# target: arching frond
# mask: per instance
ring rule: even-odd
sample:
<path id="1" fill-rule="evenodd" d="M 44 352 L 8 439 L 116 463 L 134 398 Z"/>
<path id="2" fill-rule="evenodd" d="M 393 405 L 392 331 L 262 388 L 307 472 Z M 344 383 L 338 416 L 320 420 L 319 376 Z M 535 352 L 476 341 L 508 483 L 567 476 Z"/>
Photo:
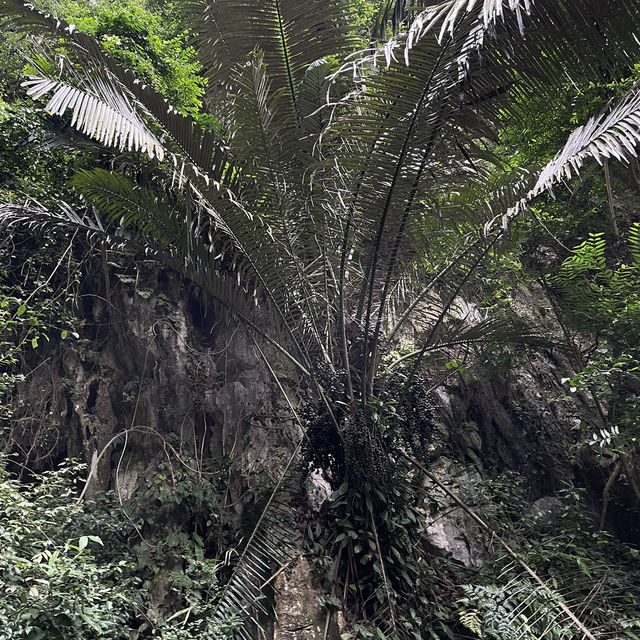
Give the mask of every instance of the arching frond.
<path id="1" fill-rule="evenodd" d="M 638 1 L 626 0 L 613 7 L 598 0 L 573 0 L 566 2 L 559 0 L 447 0 L 430 6 L 414 20 L 409 32 L 408 47 L 428 33 L 436 32 L 440 40 L 459 31 L 465 31 L 476 48 L 484 46 L 489 41 L 511 40 L 515 45 L 508 53 L 510 63 L 532 78 L 536 74 L 557 80 L 556 69 L 573 61 L 582 61 L 583 64 L 567 70 L 576 74 L 595 74 L 599 79 L 606 68 L 611 69 L 621 58 L 632 63 L 637 46 L 632 25 L 637 23 Z M 616 52 L 606 49 L 616 46 Z"/>
<path id="2" fill-rule="evenodd" d="M 48 230 L 58 228 L 64 230 L 74 229 L 86 233 L 88 238 L 92 239 L 98 236 L 108 236 L 109 234 L 99 219 L 92 219 L 86 215 L 79 214 L 75 208 L 62 201 L 57 203 L 57 210 L 51 211 L 36 201 L 29 200 L 21 204 L 7 203 L 0 203 L 0 224 L 6 227 L 20 225 L 33 230 Z M 127 242 L 123 237 L 122 242 Z"/>
<path id="3" fill-rule="evenodd" d="M 178 247 L 185 243 L 185 257 L 188 261 L 189 248 L 194 238 L 206 237 L 213 257 L 226 251 L 239 253 L 236 259 L 244 254 L 243 247 L 222 217 L 203 199 L 193 199 L 188 203 L 171 203 L 160 194 L 133 184 L 120 175 L 101 169 L 82 170 L 75 175 L 71 183 L 84 197 L 90 203 L 106 215 L 110 223 L 119 222 L 125 227 L 149 234 L 150 239 L 165 246 L 173 246 Z"/>
<path id="4" fill-rule="evenodd" d="M 568 138 L 563 149 L 544 167 L 538 173 L 534 186 L 501 215 L 497 215 L 484 227 L 487 233 L 495 227 L 495 223 L 499 221 L 505 226 L 527 208 L 531 200 L 539 196 L 546 190 L 551 190 L 554 185 L 577 176 L 585 161 L 593 158 L 600 164 L 611 158 L 625 163 L 638 156 L 638 144 L 640 140 L 640 91 L 635 86 L 618 104 L 593 117 L 584 125 L 577 128 Z"/>
<path id="5" fill-rule="evenodd" d="M 130 94 L 164 129 L 178 149 L 202 172 L 210 174 L 214 180 L 223 172 L 226 161 L 224 154 L 216 152 L 216 164 L 213 168 L 214 153 L 219 145 L 212 132 L 206 132 L 194 122 L 192 118 L 182 115 L 175 111 L 165 98 L 151 87 L 141 82 L 132 71 L 126 69 L 104 50 L 98 42 L 64 21 L 48 13 L 38 10 L 33 4 L 19 0 L 0 0 L 0 15 L 6 19 L 5 28 L 17 28 L 34 31 L 39 34 L 48 33 L 53 37 L 61 38 L 76 50 L 81 61 L 90 62 L 102 68 L 117 80 Z"/>
<path id="6" fill-rule="evenodd" d="M 332 129 L 351 142 L 339 165 L 353 170 L 352 207 L 364 247 L 370 247 L 360 308 L 362 317 L 367 324 L 373 309 L 377 309 L 379 325 L 396 264 L 411 225 L 430 189 L 433 199 L 438 200 L 437 188 L 450 182 L 452 190 L 475 174 L 481 176 L 487 160 L 473 145 L 473 132 L 479 135 L 478 116 L 490 122 L 520 108 L 529 92 L 554 92 L 569 78 L 605 77 L 620 61 L 628 61 L 632 49 L 639 50 L 634 31 L 639 14 L 631 15 L 631 1 L 620 12 L 610 11 L 600 3 L 563 3 L 541 0 L 523 4 L 514 2 L 452 2 L 430 5 L 414 22 L 408 34 L 396 37 L 376 52 L 352 63 L 349 68 L 362 81 L 363 90 L 351 99 L 357 107 Z M 383 56 L 388 70 L 372 77 L 369 70 Z M 614 37 L 625 43 L 625 48 L 610 50 Z M 565 35 L 576 32 L 575 40 Z"/>
<path id="7" fill-rule="evenodd" d="M 611 109 L 592 118 L 584 125 L 576 129 L 569 137 L 564 147 L 552 161 L 542 170 L 530 196 L 535 196 L 559 181 L 576 176 L 586 160 L 593 158 L 600 164 L 605 160 L 611 158 L 624 162 L 637 157 L 640 140 L 640 91 L 636 86 L 624 99 Z"/>
<path id="8" fill-rule="evenodd" d="M 151 159 L 163 160 L 165 153 L 163 145 L 138 116 L 122 92 L 117 92 L 114 85 L 97 76 L 91 78 L 88 90 L 77 88 L 65 82 L 45 77 L 32 75 L 22 84 L 27 87 L 27 94 L 34 99 L 53 93 L 44 110 L 53 115 L 63 115 L 68 110 L 72 111 L 71 126 L 107 147 L 113 147 L 123 150 L 147 153 Z"/>
<path id="9" fill-rule="evenodd" d="M 109 225 L 115 228 L 119 226 L 135 233 L 148 234 L 149 238 L 162 245 L 169 246 L 177 241 L 184 216 L 176 216 L 173 208 L 165 201 L 148 189 L 134 185 L 122 176 L 103 169 L 83 170 L 75 174 L 71 183 L 88 203 L 96 207 L 104 216 Z"/>
<path id="10" fill-rule="evenodd" d="M 438 3 L 423 3 L 428 5 L 412 22 L 407 33 L 393 38 L 371 55 L 350 64 L 355 73 L 360 73 L 384 60 L 386 66 L 403 59 L 406 65 L 410 65 L 411 51 L 425 38 L 444 44 L 448 38 L 464 38 L 457 60 L 458 90 L 463 104 L 493 119 L 517 114 L 526 109 L 530 96 L 548 95 L 574 81 L 607 81 L 635 62 L 639 46 L 635 35 L 639 26 L 640 4 L 637 0 L 628 0 L 614 6 L 595 0 L 563 2 L 559 0 L 492 0 L 485 2 L 473 0 L 451 0 Z M 495 101 L 500 96 L 508 96 L 508 100 Z"/>
<path id="11" fill-rule="evenodd" d="M 184 233 L 186 226 L 181 227 L 172 219 L 167 226 L 163 222 L 163 206 L 147 194 L 139 194 L 129 191 L 131 202 L 127 205 L 129 222 L 145 225 L 151 233 L 139 234 L 135 227 L 126 228 L 113 224 L 121 219 L 117 215 L 117 201 L 112 208 L 112 220 L 104 221 L 97 215 L 81 214 L 73 207 L 61 201 L 55 210 L 48 209 L 36 201 L 28 201 L 22 204 L 0 203 L 0 224 L 8 227 L 17 225 L 34 230 L 80 231 L 89 241 L 105 243 L 114 250 L 129 250 L 145 254 L 181 274 L 197 287 L 197 291 L 206 303 L 214 303 L 228 318 L 240 322 L 262 337 L 303 373 L 309 373 L 304 361 L 287 347 L 291 345 L 291 336 L 282 326 L 281 312 L 266 301 L 257 306 L 255 292 L 240 285 L 237 273 L 222 267 L 206 241 L 209 236 L 194 236 L 187 258 L 180 241 L 167 241 Z M 110 192 L 99 185 L 85 187 L 87 193 L 94 192 L 92 196 L 97 201 L 126 200 L 127 187 L 121 184 Z M 100 177 L 90 175 L 89 179 L 100 181 Z M 150 215 L 155 214 L 150 220 L 145 217 L 145 212 Z M 158 234 L 158 241 L 154 240 L 154 234 Z M 107 208 L 107 218 L 111 217 Z"/>
<path id="12" fill-rule="evenodd" d="M 141 232 L 162 254 L 162 262 L 175 268 L 202 289 L 203 296 L 224 301 L 223 305 L 253 327 L 258 327 L 261 335 L 270 332 L 277 342 L 293 344 L 297 352 L 295 362 L 305 368 L 306 354 L 305 340 L 309 323 L 308 312 L 299 299 L 301 288 L 310 286 L 303 278 L 304 274 L 294 266 L 294 258 L 283 244 L 275 240 L 270 230 L 258 219 L 251 219 L 243 208 L 223 191 L 213 187 L 201 192 L 193 185 L 186 185 L 187 192 L 179 201 L 170 202 L 157 193 L 131 183 L 119 175 L 100 169 L 76 173 L 72 183 L 88 201 L 106 215 L 109 222 L 121 224 L 131 232 Z M 218 294 L 224 285 L 224 297 Z"/>

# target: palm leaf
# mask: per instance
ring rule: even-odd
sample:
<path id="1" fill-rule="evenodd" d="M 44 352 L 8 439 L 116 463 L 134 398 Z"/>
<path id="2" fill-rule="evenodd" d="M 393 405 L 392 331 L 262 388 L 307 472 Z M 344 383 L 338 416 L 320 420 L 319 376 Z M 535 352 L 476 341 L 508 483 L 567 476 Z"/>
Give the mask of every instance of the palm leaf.
<path id="1" fill-rule="evenodd" d="M 185 246 L 185 261 L 188 262 L 189 250 L 189 242 L 206 237 L 212 262 L 216 262 L 215 255 L 233 251 L 243 256 L 243 248 L 223 218 L 203 199 L 191 199 L 190 204 L 193 211 L 185 210 L 188 204 L 177 202 L 171 203 L 161 194 L 131 183 L 123 177 L 103 169 L 95 169 L 77 172 L 70 184 L 78 189 L 88 202 L 104 213 L 110 223 L 119 222 L 127 229 L 133 225 L 140 231 L 149 235 L 150 239 L 165 246 Z M 185 213 L 178 214 L 181 208 Z"/>
<path id="2" fill-rule="evenodd" d="M 189 4 L 193 18 L 193 27 L 212 90 L 216 91 L 220 85 L 227 88 L 233 84 L 236 72 L 257 46 L 262 50 L 274 91 L 282 91 L 281 112 L 296 113 L 297 89 L 307 68 L 316 60 L 331 55 L 341 56 L 351 51 L 354 45 L 349 26 L 349 4 L 343 0 L 218 0 L 211 2 L 204 0 L 193 0 Z"/>
<path id="3" fill-rule="evenodd" d="M 303 440 L 302 438 L 280 472 L 267 500 L 227 583 L 214 613 L 214 618 L 222 622 L 238 617 L 245 623 L 235 631 L 234 637 L 243 640 L 253 640 L 250 626 L 256 626 L 260 629 L 259 615 L 267 615 L 271 613 L 265 603 L 265 589 L 296 555 L 297 541 L 295 516 L 288 499 L 284 484 L 291 480 L 290 473 L 291 466 L 298 457 Z M 271 372 L 275 376 L 269 363 L 265 358 L 265 363 Z M 255 343 L 263 358 L 265 357 L 258 345 Z M 284 394 L 290 406 L 289 398 Z M 297 421 L 296 412 L 292 409 Z"/>
<path id="4" fill-rule="evenodd" d="M 559 182 L 571 179 L 579 174 L 579 170 L 588 159 L 595 159 L 600 165 L 611 157 L 624 163 L 638 156 L 637 146 L 640 141 L 640 91 L 635 86 L 616 105 L 593 117 L 584 125 L 577 128 L 568 138 L 563 149 L 538 173 L 536 182 L 530 190 L 501 215 L 498 215 L 484 227 L 487 234 L 494 228 L 496 221 L 500 221 L 505 230 L 510 220 L 517 217 L 522 211 L 527 209 L 529 202 Z"/>
<path id="5" fill-rule="evenodd" d="M 127 250 L 142 253 L 181 274 L 196 286 L 196 290 L 206 304 L 213 302 L 228 318 L 240 322 L 260 336 L 292 363 L 302 374 L 309 374 L 308 367 L 298 354 L 293 353 L 288 347 L 292 342 L 290 334 L 282 328 L 281 312 L 264 302 L 257 306 L 256 293 L 253 289 L 241 286 L 236 272 L 222 267 L 208 242 L 208 234 L 200 234 L 192 238 L 187 258 L 180 239 L 187 232 L 177 218 L 165 219 L 169 211 L 149 193 L 139 192 L 117 176 L 96 170 L 74 178 L 75 186 L 83 190 L 87 198 L 105 206 L 107 219 L 104 223 L 99 216 L 80 215 L 75 208 L 61 201 L 53 211 L 33 200 L 20 204 L 0 203 L 0 225 L 13 226 L 19 225 L 35 231 L 72 230 L 82 232 L 90 242 L 103 242 L 114 250 Z M 117 224 L 126 220 L 131 226 L 126 228 Z"/>
<path id="6" fill-rule="evenodd" d="M 388 295 L 396 269 L 397 256 L 406 251 L 412 223 L 421 208 L 420 203 L 428 197 L 436 199 L 436 194 L 465 171 L 466 160 L 455 147 L 448 147 L 443 138 L 450 115 L 458 108 L 458 94 L 454 87 L 457 74 L 457 59 L 465 39 L 451 38 L 442 46 L 433 39 L 424 38 L 412 51 L 412 66 L 408 67 L 398 62 L 393 63 L 386 72 L 368 79 L 363 92 L 351 98 L 358 109 L 336 124 L 334 131 L 340 137 L 349 137 L 356 142 L 339 154 L 339 164 L 351 170 L 355 176 L 354 226 L 357 230 L 354 240 L 364 251 L 365 273 L 358 313 L 367 336 L 375 308 L 378 319 L 372 344 L 376 344 Z M 376 302 L 377 281 L 382 285 Z"/>
<path id="7" fill-rule="evenodd" d="M 262 629 L 259 620 L 261 616 L 268 616 L 272 613 L 265 599 L 265 588 L 282 569 L 294 559 L 296 543 L 296 525 L 290 505 L 282 501 L 282 496 L 275 491 L 270 498 L 253 530 L 235 566 L 231 577 L 225 586 L 220 600 L 213 615 L 214 619 L 224 622 L 232 618 L 240 618 L 245 623 L 234 632 L 234 637 L 243 640 L 253 640 L 252 625 Z"/>
<path id="8" fill-rule="evenodd" d="M 604 160 L 612 158 L 626 163 L 631 159 L 637 157 L 637 147 L 640 140 L 640 90 L 635 86 L 619 103 L 609 110 L 591 118 L 586 124 L 576 129 L 569 137 L 564 147 L 551 162 L 546 165 L 541 172 L 529 196 L 534 196 L 549 188 L 561 180 L 568 180 L 577 175 L 585 160 L 593 158 L 602 166 Z"/>
<path id="9" fill-rule="evenodd" d="M 236 86 L 237 92 L 233 101 L 233 118 L 231 148 L 236 163 L 243 168 L 245 182 L 255 178 L 268 188 L 278 190 L 277 170 L 283 162 L 280 129 L 274 121 L 274 116 L 277 110 L 278 93 L 273 94 L 270 90 L 271 86 L 264 62 L 264 54 L 257 48 L 250 56 L 246 64 L 238 75 Z"/>
<path id="10" fill-rule="evenodd" d="M 309 284 L 304 274 L 297 269 L 289 253 L 259 221 L 248 218 L 242 208 L 226 197 L 224 192 L 214 188 L 203 194 L 190 184 L 187 198 L 167 202 L 166 195 L 134 185 L 119 175 L 100 169 L 80 171 L 71 182 L 89 202 L 103 212 L 110 224 L 119 224 L 130 233 L 138 232 L 140 242 L 147 238 L 160 255 L 162 262 L 182 273 L 202 290 L 203 297 L 209 297 L 221 304 L 223 309 L 260 333 L 263 337 L 270 335 L 270 341 L 303 371 L 308 371 L 309 348 L 317 352 L 319 334 L 313 323 L 313 314 L 300 304 L 299 296 Z M 289 351 L 291 347 L 297 352 L 295 356 Z M 311 347 L 305 345 L 310 339 Z"/>
<path id="11" fill-rule="evenodd" d="M 139 117 L 123 93 L 117 91 L 114 84 L 104 81 L 101 77 L 94 74 L 90 80 L 90 88 L 86 90 L 80 89 L 62 81 L 57 81 L 48 77 L 30 75 L 23 85 L 27 87 L 27 94 L 35 100 L 49 93 L 53 94 L 44 109 L 52 115 L 63 115 L 68 109 L 72 111 L 71 126 L 105 146 L 130 151 L 147 153 L 151 159 L 163 160 L 165 153 L 163 145 Z"/>
<path id="12" fill-rule="evenodd" d="M 632 64 L 637 46 L 634 34 L 638 19 L 638 2 L 632 0 L 616 3 L 615 8 L 596 0 L 571 0 L 567 2 L 555 0 L 449 0 L 427 8 L 412 24 L 408 40 L 409 47 L 426 34 L 436 32 L 440 40 L 459 31 L 467 32 L 469 45 L 477 49 L 489 45 L 490 41 L 514 44 L 509 53 L 510 65 L 526 75 L 528 81 L 551 80 L 555 85 L 560 79 L 556 71 L 558 67 L 565 67 L 573 78 L 590 76 L 594 79 L 603 79 L 603 72 L 612 70 L 621 60 Z M 486 64 L 495 63 L 495 58 L 487 58 Z M 468 71 L 466 65 L 461 68 Z"/>
<path id="13" fill-rule="evenodd" d="M 398 252 L 398 239 L 406 236 L 411 201 L 420 202 L 427 195 L 419 175 L 424 162 L 424 142 L 436 136 L 439 152 L 436 165 L 432 160 L 425 175 L 433 183 L 446 185 L 448 179 L 455 183 L 470 169 L 454 147 L 464 136 L 463 130 L 477 130 L 477 121 L 468 107 L 493 119 L 503 112 L 506 99 L 510 95 L 521 99 L 526 93 L 518 84 L 536 89 L 552 75 L 554 82 L 545 91 L 566 80 L 565 71 L 575 73 L 575 59 L 583 52 L 567 44 L 562 30 L 566 22 L 575 17 L 577 29 L 585 30 L 589 17 L 573 2 L 566 6 L 561 20 L 555 20 L 559 3 L 540 1 L 520 10 L 520 3 L 447 2 L 429 8 L 416 20 L 408 36 L 399 36 L 371 56 L 350 65 L 350 71 L 361 75 L 365 89 L 352 100 L 360 110 L 356 116 L 347 117 L 337 128 L 338 135 L 356 140 L 348 149 L 356 154 L 342 158 L 342 165 L 354 169 L 358 199 L 356 206 L 365 224 L 355 223 L 364 232 L 362 244 L 372 247 L 368 259 L 360 313 L 366 324 L 376 306 L 374 301 L 375 281 L 384 282 L 378 302 L 378 326 Z M 599 23 L 589 22 L 589 38 L 593 38 L 590 65 L 600 61 L 604 44 L 622 30 L 624 42 L 634 42 L 633 28 L 627 20 L 625 4 L 625 17 L 609 16 L 612 12 L 593 8 Z M 557 40 L 549 56 L 538 56 L 534 40 L 544 32 L 546 44 L 552 38 Z M 385 73 L 371 78 L 365 72 L 384 53 L 388 67 Z M 470 162 L 478 154 L 470 139 L 461 150 Z M 613 56 L 600 71 L 623 59 L 628 60 L 627 50 Z M 384 130 L 376 130 L 374 124 L 385 118 Z M 387 261 L 385 270 L 377 270 L 381 260 Z M 433 173 L 434 166 L 445 168 L 443 173 Z M 372 223 L 367 232 L 366 219 Z M 605 28 L 600 30 L 600 17 Z"/>
<path id="14" fill-rule="evenodd" d="M 22 204 L 0 203 L 0 224 L 9 227 L 19 225 L 35 231 L 60 229 L 64 231 L 71 229 L 86 233 L 89 240 L 99 237 L 111 237 L 99 219 L 92 219 L 77 213 L 76 208 L 62 201 L 58 202 L 56 211 L 51 211 L 35 200 L 29 200 Z M 123 237 L 120 243 L 116 243 L 117 248 L 121 248 L 129 241 Z"/>
<path id="15" fill-rule="evenodd" d="M 616 3 L 615 7 L 599 1 L 521 0 L 450 0 L 429 6 L 414 19 L 406 36 L 394 38 L 372 56 L 377 60 L 384 53 L 388 67 L 392 60 L 404 58 L 405 64 L 410 65 L 411 51 L 424 39 L 434 39 L 444 44 L 448 38 L 459 37 L 465 40 L 458 57 L 457 88 L 463 105 L 482 115 L 483 119 L 504 121 L 506 116 L 515 117 L 526 111 L 532 97 L 552 96 L 573 82 L 609 82 L 612 77 L 618 77 L 635 63 L 639 46 L 635 35 L 639 26 L 640 2 L 633 0 Z"/>
<path id="16" fill-rule="evenodd" d="M 174 110 L 164 97 L 149 86 L 139 81 L 133 72 L 124 68 L 91 37 L 77 30 L 73 26 L 48 13 L 39 10 L 30 3 L 19 0 L 0 0 L 0 16 L 6 19 L 5 28 L 19 28 L 25 30 L 32 30 L 39 34 L 48 33 L 54 37 L 62 39 L 76 51 L 82 64 L 93 65 L 102 69 L 118 82 L 135 100 L 135 106 L 142 105 L 144 110 L 161 125 L 179 150 L 202 172 L 208 172 L 216 179 L 224 170 L 226 159 L 223 154 L 216 152 L 216 166 L 211 169 L 217 144 L 213 132 L 206 132 L 189 117 L 180 114 Z"/>
<path id="17" fill-rule="evenodd" d="M 170 246 L 178 240 L 184 217 L 175 215 L 173 208 L 156 194 L 150 190 L 133 184 L 123 177 L 103 169 L 82 170 L 74 175 L 70 184 L 77 189 L 85 200 L 105 215 L 107 223 L 115 228 L 119 226 L 129 231 L 147 235 L 152 241 L 165 246 Z"/>

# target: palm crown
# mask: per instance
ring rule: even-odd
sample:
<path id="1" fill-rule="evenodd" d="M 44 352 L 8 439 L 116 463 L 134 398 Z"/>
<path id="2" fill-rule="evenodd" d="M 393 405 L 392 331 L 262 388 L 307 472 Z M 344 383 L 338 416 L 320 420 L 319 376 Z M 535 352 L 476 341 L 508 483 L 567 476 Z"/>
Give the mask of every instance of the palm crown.
<path id="1" fill-rule="evenodd" d="M 24 83 L 32 97 L 50 96 L 46 109 L 57 116 L 70 113 L 72 126 L 106 146 L 139 153 L 140 162 L 150 163 L 152 179 L 145 185 L 130 183 L 117 173 L 98 170 L 78 172 L 73 184 L 105 217 L 109 234 L 141 238 L 171 265 L 181 268 L 203 291 L 253 327 L 273 339 L 307 372 L 319 358 L 353 373 L 353 388 L 370 394 L 379 362 L 379 346 L 391 312 L 404 321 L 415 307 L 415 284 L 428 294 L 438 273 L 415 273 L 421 250 L 417 235 L 427 233 L 435 218 L 444 229 L 464 229 L 471 233 L 457 238 L 460 254 L 472 261 L 495 235 L 487 210 L 510 216 L 547 187 L 576 170 L 587 156 L 625 158 L 634 153 L 638 132 L 636 90 L 622 104 L 574 134 L 561 154 L 539 174 L 520 184 L 520 199 L 491 201 L 491 193 L 476 201 L 450 198 L 452 193 L 471 192 L 469 184 L 484 184 L 494 161 L 485 144 L 499 125 L 526 108 L 527 96 L 556 90 L 571 78 L 608 76 L 633 56 L 633 3 L 623 3 L 613 12 L 597 2 L 563 7 L 554 2 L 445 2 L 426 6 L 400 35 L 373 49 L 358 52 L 349 24 L 349 2 L 193 2 L 186 4 L 209 82 L 208 106 L 221 123 L 219 132 L 204 131 L 118 64 L 91 39 L 62 22 L 20 2 L 5 0 L 2 7 L 13 23 L 51 30 L 69 41 L 83 65 L 60 59 L 61 74 L 40 69 Z M 365 342 L 359 368 L 351 366 L 346 334 L 356 327 Z M 40 212 L 39 221 L 70 223 L 66 214 Z M 443 264 L 451 284 L 455 264 Z M 471 237 L 482 220 L 484 238 Z"/>
<path id="2" fill-rule="evenodd" d="M 11 26 L 48 31 L 65 41 L 69 56 L 35 70 L 24 84 L 32 98 L 48 97 L 47 112 L 71 119 L 71 124 L 106 147 L 133 154 L 146 169 L 146 182 L 133 182 L 118 172 L 98 169 L 78 171 L 72 183 L 101 216 L 100 223 L 65 206 L 49 211 L 35 203 L 0 206 L 2 218 L 34 225 L 73 225 L 110 242 L 143 246 L 164 263 L 184 273 L 209 298 L 285 355 L 311 382 L 340 432 L 344 427 L 318 373 L 321 364 L 342 373 L 341 414 L 358 414 L 376 392 L 382 352 L 413 313 L 426 314 L 429 328 L 411 358 L 413 372 L 428 351 L 474 339 L 491 328 L 457 324 L 457 333 L 443 331 L 443 321 L 472 271 L 502 235 L 509 221 L 552 184 L 571 177 L 588 158 L 626 160 L 635 154 L 640 132 L 640 98 L 635 86 L 622 101 L 575 132 L 557 157 L 540 171 L 518 172 L 517 181 L 492 192 L 488 178 L 497 162 L 487 143 L 502 124 L 517 121 L 532 96 L 551 95 L 573 80 L 609 78 L 636 58 L 640 1 L 456 0 L 423 3 L 408 16 L 398 2 L 394 13 L 405 21 L 397 36 L 359 52 L 347 0 L 190 0 L 185 5 L 208 81 L 206 103 L 220 125 L 212 132 L 172 109 L 162 96 L 138 81 L 85 34 L 19 0 L 0 0 L 0 10 Z M 433 235 L 449 237 L 446 254 L 430 256 L 431 269 L 424 269 L 425 243 Z M 234 603 L 255 594 L 249 587 L 229 596 Z"/>

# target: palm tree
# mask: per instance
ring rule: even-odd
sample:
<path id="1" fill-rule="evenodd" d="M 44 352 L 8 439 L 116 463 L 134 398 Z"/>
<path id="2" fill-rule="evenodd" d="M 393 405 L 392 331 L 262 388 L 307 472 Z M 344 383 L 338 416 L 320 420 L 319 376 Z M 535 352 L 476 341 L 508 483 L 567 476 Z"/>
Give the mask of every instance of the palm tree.
<path id="1" fill-rule="evenodd" d="M 526 111 L 528 100 L 563 90 L 568 83 L 612 78 L 637 58 L 640 1 L 464 0 L 419 3 L 408 14 L 402 2 L 382 2 L 379 23 L 393 13 L 397 36 L 359 52 L 348 0 L 192 0 L 184 3 L 208 80 L 207 106 L 221 124 L 215 132 L 201 129 L 192 119 L 174 111 L 158 92 L 140 83 L 91 39 L 66 23 L 19 0 L 0 0 L 0 11 L 11 27 L 54 35 L 64 42 L 67 54 L 51 53 L 24 83 L 34 100 L 48 95 L 47 112 L 68 119 L 78 131 L 144 167 L 145 183 L 105 169 L 79 170 L 72 183 L 101 219 L 81 215 L 63 203 L 50 211 L 35 202 L 0 207 L 5 222 L 81 229 L 105 242 L 141 247 L 191 280 L 206 298 L 291 362 L 312 389 L 321 414 L 339 442 L 351 482 L 362 479 L 362 459 L 384 479 L 392 466 L 403 471 L 408 462 L 385 452 L 375 407 L 386 403 L 384 370 L 397 366 L 383 357 L 408 321 L 419 314 L 426 329 L 421 343 L 401 360 L 404 367 L 395 413 L 407 404 L 421 364 L 429 354 L 481 339 L 499 327 L 494 323 L 447 322 L 452 307 L 476 267 L 495 248 L 511 221 L 547 188 L 574 175 L 588 158 L 629 160 L 640 137 L 640 95 L 634 86 L 626 98 L 576 131 L 553 162 L 543 169 L 518 171 L 514 179 L 494 189 L 489 178 L 499 164 L 489 148 L 497 130 Z M 274 492 L 221 603 L 220 615 L 256 606 L 262 586 L 287 555 L 286 527 L 277 524 L 278 492 Z M 388 597 L 388 615 L 393 625 L 393 597 Z M 388 585 L 383 562 L 379 579 Z"/>

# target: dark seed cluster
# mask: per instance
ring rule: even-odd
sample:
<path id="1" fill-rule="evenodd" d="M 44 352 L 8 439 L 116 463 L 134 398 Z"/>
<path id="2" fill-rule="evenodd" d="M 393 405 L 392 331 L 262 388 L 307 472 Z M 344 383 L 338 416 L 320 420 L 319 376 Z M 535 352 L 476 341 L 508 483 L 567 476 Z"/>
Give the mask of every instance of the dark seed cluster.
<path id="1" fill-rule="evenodd" d="M 381 489 L 389 482 L 391 475 L 391 467 L 388 452 L 378 427 L 367 412 L 361 412 L 353 416 L 348 416 L 343 420 L 341 427 L 344 443 L 344 452 L 345 462 L 351 474 L 366 479 L 374 484 L 378 484 Z"/>
<path id="2" fill-rule="evenodd" d="M 330 404 L 333 418 L 323 404 L 309 402 L 302 411 L 307 427 L 307 435 L 303 448 L 304 459 L 310 468 L 325 470 L 333 482 L 341 482 L 348 470 L 350 477 L 359 477 L 382 486 L 390 481 L 393 474 L 394 451 L 399 447 L 421 456 L 432 441 L 434 432 L 435 407 L 425 391 L 426 383 L 422 380 L 416 380 L 407 387 L 406 377 L 399 370 L 381 380 L 376 395 L 364 407 L 356 401 L 356 407 L 346 404 L 346 372 L 325 367 L 318 367 L 316 374 Z"/>
<path id="3" fill-rule="evenodd" d="M 313 469 L 321 469 L 328 472 L 333 481 L 341 481 L 344 475 L 344 469 L 345 463 L 342 443 L 331 418 L 326 412 L 316 416 L 308 424 L 307 437 L 303 445 L 303 457 Z"/>
<path id="4" fill-rule="evenodd" d="M 426 392 L 427 382 L 420 379 L 415 380 L 407 389 L 403 374 L 397 374 L 388 378 L 382 395 L 386 397 L 400 400 L 400 406 L 394 420 L 392 430 L 402 446 L 410 448 L 415 455 L 420 456 L 425 453 L 428 447 L 433 441 L 435 433 L 434 425 L 436 416 L 436 405 Z"/>

